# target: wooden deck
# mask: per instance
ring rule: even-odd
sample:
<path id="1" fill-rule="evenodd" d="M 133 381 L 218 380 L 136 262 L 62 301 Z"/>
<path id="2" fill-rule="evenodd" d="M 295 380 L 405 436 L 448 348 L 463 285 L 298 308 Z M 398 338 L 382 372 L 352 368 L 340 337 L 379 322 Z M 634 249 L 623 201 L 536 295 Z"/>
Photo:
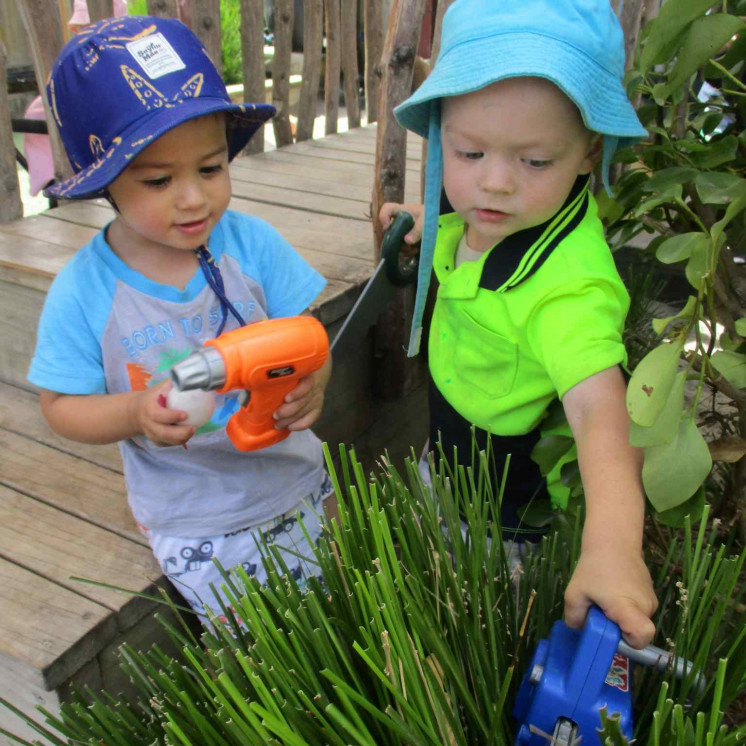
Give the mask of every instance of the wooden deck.
<path id="1" fill-rule="evenodd" d="M 71 579 L 82 577 L 150 594 L 165 581 L 128 511 L 117 446 L 89 446 L 64 440 L 50 432 L 39 412 L 37 396 L 24 377 L 35 345 L 35 327 L 50 281 L 73 254 L 112 218 L 112 211 L 103 200 L 74 203 L 14 223 L 0 224 L 0 448 L 0 594 L 0 695 L 28 711 L 37 703 L 55 709 L 72 683 L 115 692 L 126 685 L 116 664 L 116 648 L 125 640 L 148 646 L 162 634 L 152 618 L 153 602 Z M 373 268 L 373 241 L 369 212 L 375 145 L 375 125 L 240 159 L 231 166 L 234 196 L 230 208 L 267 219 L 329 282 L 312 309 L 332 333 L 343 320 Z M 402 405 L 398 403 L 386 418 L 385 407 L 370 402 L 367 354 L 362 348 L 358 356 L 335 361 L 337 388 L 316 431 L 327 440 L 348 442 L 383 412 L 387 434 L 416 418 L 401 417 Z M 411 137 L 408 147 L 408 200 L 418 200 L 421 142 Z M 6 712 L 0 709 L 0 726 L 24 732 Z"/>

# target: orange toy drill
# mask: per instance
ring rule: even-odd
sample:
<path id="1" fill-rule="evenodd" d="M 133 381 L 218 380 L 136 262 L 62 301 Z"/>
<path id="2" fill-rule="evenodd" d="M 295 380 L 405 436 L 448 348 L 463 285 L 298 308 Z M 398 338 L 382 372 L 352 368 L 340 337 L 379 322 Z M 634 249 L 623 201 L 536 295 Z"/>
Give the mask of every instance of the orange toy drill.
<path id="1" fill-rule="evenodd" d="M 276 430 L 273 414 L 281 406 L 287 393 L 294 388 L 298 380 L 321 368 L 329 355 L 329 341 L 323 325 L 312 316 L 298 316 L 256 322 L 225 333 L 205 343 L 203 347 L 172 368 L 171 377 L 180 390 L 204 389 L 225 393 L 236 388 L 250 391 L 250 401 L 231 417 L 226 428 L 229 437 L 237 449 L 244 451 L 265 448 L 287 438 L 290 430 Z"/>

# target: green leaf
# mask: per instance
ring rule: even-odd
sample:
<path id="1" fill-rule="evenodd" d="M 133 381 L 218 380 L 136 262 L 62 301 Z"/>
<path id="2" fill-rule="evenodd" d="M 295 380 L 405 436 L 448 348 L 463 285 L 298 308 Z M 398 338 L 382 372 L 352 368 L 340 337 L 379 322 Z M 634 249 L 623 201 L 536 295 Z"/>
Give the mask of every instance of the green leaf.
<path id="1" fill-rule="evenodd" d="M 694 183 L 701 202 L 708 204 L 728 204 L 746 189 L 746 179 L 740 178 L 734 174 L 717 172 L 698 173 L 694 179 Z"/>
<path id="2" fill-rule="evenodd" d="M 670 443 L 676 437 L 683 414 L 684 400 L 684 386 L 686 378 L 684 371 L 678 371 L 676 377 L 664 407 L 652 426 L 646 427 L 640 425 L 633 421 L 630 425 L 630 444 L 635 447 L 646 448 Z"/>
<path id="3" fill-rule="evenodd" d="M 731 351 L 722 350 L 724 351 L 717 351 L 710 359 L 713 366 L 727 381 L 738 388 L 746 388 L 746 355 Z"/>
<path id="4" fill-rule="evenodd" d="M 727 226 L 733 219 L 737 215 L 746 208 L 746 180 L 744 180 L 742 186 L 739 187 L 737 195 L 733 196 L 731 203 L 729 205 L 723 218 L 712 226 L 711 233 L 714 241 L 718 242 L 722 233 Z"/>
<path id="5" fill-rule="evenodd" d="M 560 511 L 553 507 L 551 501 L 538 499 L 532 501 L 523 509 L 519 511 L 521 522 L 535 528 L 542 528 L 550 526 Z"/>
<path id="6" fill-rule="evenodd" d="M 691 519 L 691 525 L 695 525 L 701 518 L 705 502 L 705 492 L 704 487 L 699 487 L 693 496 L 679 505 L 670 509 L 662 511 L 654 511 L 655 518 L 661 523 L 671 528 L 684 528 L 687 516 Z"/>
<path id="7" fill-rule="evenodd" d="M 653 197 L 641 203 L 632 213 L 632 217 L 640 217 L 660 204 L 681 202 L 682 198 L 682 185 L 680 184 L 674 184 L 663 190 Z"/>
<path id="8" fill-rule="evenodd" d="M 660 244 L 656 252 L 656 256 L 658 260 L 665 264 L 669 264 L 689 259 L 695 249 L 701 244 L 705 245 L 710 242 L 707 234 L 700 232 L 692 232 L 678 235 L 671 238 L 667 239 Z"/>
<path id="9" fill-rule="evenodd" d="M 668 89 L 672 91 L 682 84 L 722 48 L 735 34 L 744 29 L 745 24 L 737 17 L 722 13 L 715 13 L 696 19 L 689 28 L 683 43 L 676 56 L 676 61 L 667 83 Z"/>
<path id="10" fill-rule="evenodd" d="M 546 476 L 551 470 L 557 462 L 572 446 L 574 442 L 572 437 L 560 435 L 549 435 L 540 438 L 536 445 L 531 452 L 531 457 L 539 466 L 542 474 Z"/>
<path id="11" fill-rule="evenodd" d="M 693 246 L 692 252 L 685 269 L 685 273 L 688 280 L 692 287 L 698 290 L 703 277 L 709 269 L 710 251 L 710 241 L 705 238 L 704 241 Z"/>
<path id="12" fill-rule="evenodd" d="M 642 475 L 644 487 L 649 500 L 656 510 L 660 512 L 674 508 L 690 498 L 702 484 L 712 468 L 712 460 L 706 443 L 692 418 L 687 418 L 680 423 L 677 435 L 671 442 L 646 449 Z"/>
<path id="13" fill-rule="evenodd" d="M 710 141 L 701 148 L 688 148 L 692 154 L 692 159 L 701 169 L 714 169 L 724 164 L 729 163 L 735 159 L 738 148 L 738 139 L 732 135 L 728 135 L 719 139 Z"/>
<path id="14" fill-rule="evenodd" d="M 685 305 L 684 308 L 675 315 L 664 318 L 654 318 L 652 321 L 652 326 L 657 335 L 662 335 L 665 330 L 674 320 L 683 319 L 690 320 L 693 316 L 696 308 L 697 300 L 695 296 L 689 296 Z"/>
<path id="15" fill-rule="evenodd" d="M 667 343 L 655 348 L 644 357 L 634 370 L 627 389 L 626 404 L 631 419 L 638 424 L 647 427 L 651 427 L 662 411 L 669 397 L 675 378 L 683 342 L 678 341 L 674 343 Z"/>
<path id="16" fill-rule="evenodd" d="M 746 337 L 746 317 L 741 317 L 735 321 L 735 329 L 738 335 L 742 337 Z"/>
<path id="17" fill-rule="evenodd" d="M 685 167 L 672 167 L 663 169 L 653 174 L 643 186 L 643 190 L 647 192 L 660 192 L 675 186 L 679 187 L 683 184 L 697 179 L 701 172 L 696 169 Z"/>
<path id="18" fill-rule="evenodd" d="M 650 25 L 648 35 L 640 57 L 640 64 L 641 72 L 645 73 L 651 67 L 668 61 L 673 54 L 681 35 L 692 21 L 704 15 L 715 3 L 711 0 L 670 0 L 663 4 L 657 16 Z"/>

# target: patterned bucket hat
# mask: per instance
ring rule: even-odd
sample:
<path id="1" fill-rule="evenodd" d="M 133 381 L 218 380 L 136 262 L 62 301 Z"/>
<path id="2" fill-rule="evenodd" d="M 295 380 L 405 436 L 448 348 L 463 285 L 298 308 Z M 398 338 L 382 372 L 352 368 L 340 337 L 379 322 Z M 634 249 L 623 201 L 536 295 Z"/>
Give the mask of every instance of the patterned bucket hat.
<path id="1" fill-rule="evenodd" d="M 257 129 L 275 113 L 274 107 L 264 104 L 234 104 L 205 48 L 193 32 L 179 20 L 141 16 L 105 19 L 92 25 L 65 45 L 53 66 L 47 88 L 48 101 L 75 175 L 46 189 L 44 195 L 72 199 L 83 199 L 104 195 L 109 184 L 117 178 L 139 153 L 160 136 L 184 122 L 212 113 L 226 112 L 229 160 L 241 151 Z"/>

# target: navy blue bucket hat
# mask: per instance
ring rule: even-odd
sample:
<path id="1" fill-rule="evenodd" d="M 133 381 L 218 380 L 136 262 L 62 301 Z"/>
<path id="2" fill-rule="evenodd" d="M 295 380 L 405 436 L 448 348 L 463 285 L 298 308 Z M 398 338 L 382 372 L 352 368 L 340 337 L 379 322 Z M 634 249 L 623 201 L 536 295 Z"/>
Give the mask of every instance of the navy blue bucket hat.
<path id="1" fill-rule="evenodd" d="M 257 129 L 275 113 L 274 107 L 264 104 L 233 104 L 224 84 L 205 48 L 193 32 L 178 20 L 143 16 L 133 16 L 102 20 L 67 42 L 54 64 L 47 87 L 48 100 L 75 175 L 45 190 L 45 195 L 70 199 L 82 199 L 105 195 L 107 186 L 113 182 L 141 151 L 162 135 L 186 121 L 214 113 L 225 112 L 227 125 L 229 160 L 241 151 Z"/>
<path id="2" fill-rule="evenodd" d="M 408 354 L 415 355 L 419 349 L 422 321 L 437 231 L 438 209 L 442 180 L 442 151 L 440 137 L 440 100 L 444 97 L 464 95 L 506 78 L 525 76 L 546 78 L 559 87 L 577 106 L 588 129 L 603 135 L 602 177 L 608 189 L 607 173 L 616 150 L 647 136 L 627 96 L 622 83 L 625 64 L 624 38 L 621 26 L 608 0 L 456 0 L 445 13 L 440 52 L 431 72 L 414 94 L 394 110 L 400 125 L 428 139 L 425 187 L 425 222 L 421 247 L 417 296 Z"/>

